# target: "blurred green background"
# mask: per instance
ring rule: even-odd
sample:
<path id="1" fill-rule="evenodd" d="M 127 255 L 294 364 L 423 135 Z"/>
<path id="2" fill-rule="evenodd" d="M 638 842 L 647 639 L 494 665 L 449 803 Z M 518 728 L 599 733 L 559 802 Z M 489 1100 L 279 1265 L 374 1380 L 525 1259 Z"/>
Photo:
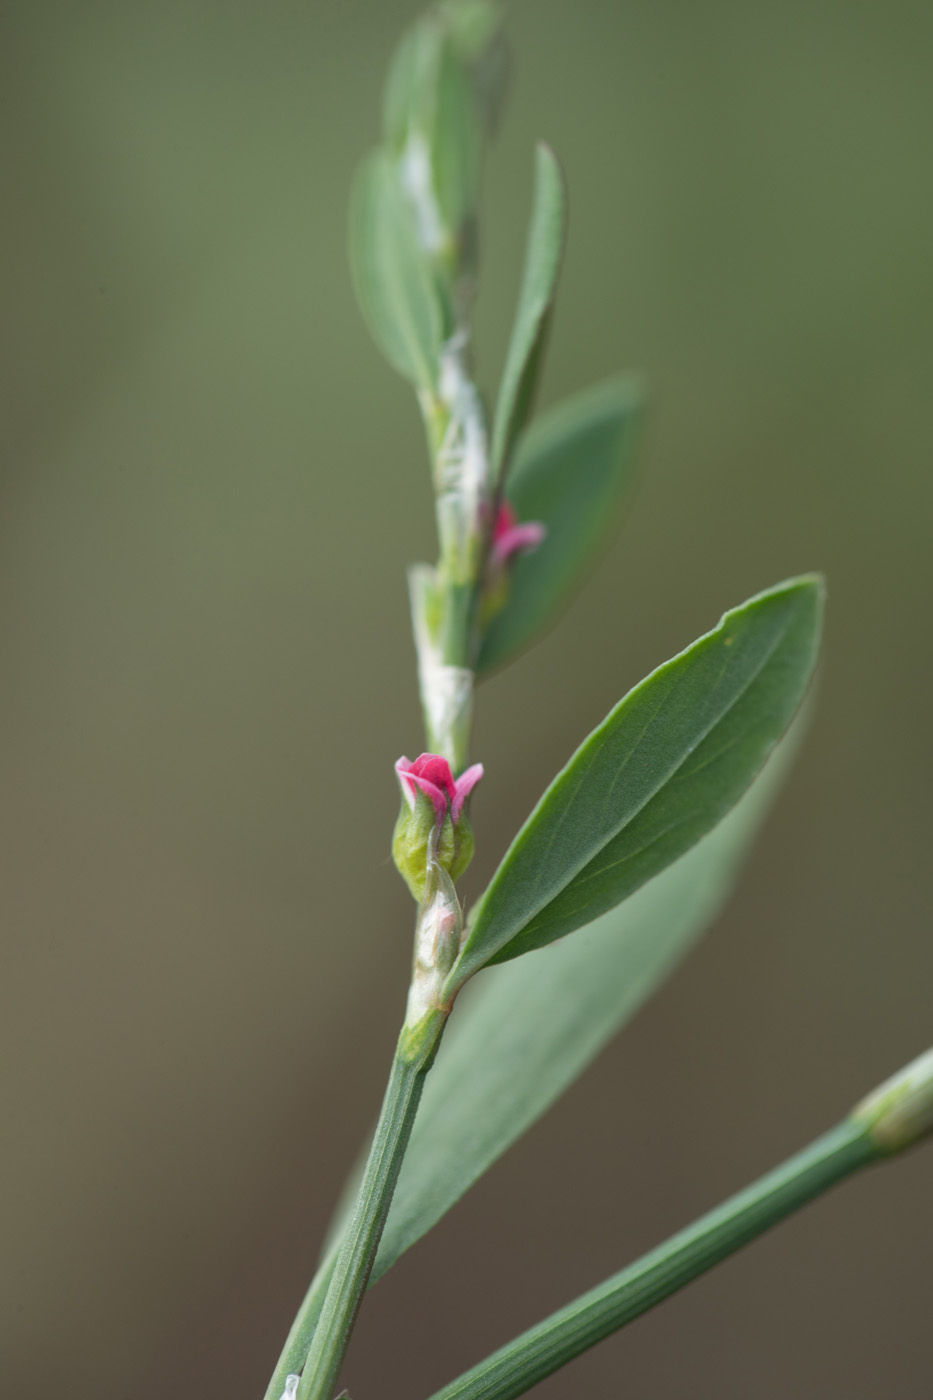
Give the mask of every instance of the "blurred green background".
<path id="1" fill-rule="evenodd" d="M 421 747 L 402 569 L 434 549 L 425 457 L 411 393 L 378 358 L 354 306 L 344 252 L 346 199 L 354 165 L 376 138 L 381 75 L 413 5 L 354 1 L 7 0 L 3 17 L 4 462 L 0 534 L 2 677 L 3 1394 L 125 1400 L 259 1397 L 312 1265 L 330 1204 L 376 1108 L 405 992 L 411 901 L 386 859 L 397 802 L 392 760 Z M 549 639 L 482 692 L 475 748 L 488 773 L 473 805 L 479 852 L 468 886 L 475 893 L 546 780 L 625 689 L 748 594 L 800 569 L 826 570 L 831 604 L 818 716 L 801 761 L 726 917 L 659 996 L 571 1093 L 371 1295 L 345 1375 L 354 1400 L 420 1396 L 821 1131 L 864 1091 L 932 1041 L 933 893 L 930 384 L 933 379 L 933 8 L 919 0 L 514 2 L 509 29 L 519 57 L 508 121 L 489 165 L 478 345 L 481 378 L 494 387 L 516 295 L 536 136 L 554 143 L 570 181 L 571 234 L 543 402 L 635 366 L 653 387 L 640 493 L 620 542 Z M 541 1396 L 633 1394 L 646 1400 L 928 1395 L 932 1155 L 929 1149 L 848 1185 L 540 1388 Z"/>

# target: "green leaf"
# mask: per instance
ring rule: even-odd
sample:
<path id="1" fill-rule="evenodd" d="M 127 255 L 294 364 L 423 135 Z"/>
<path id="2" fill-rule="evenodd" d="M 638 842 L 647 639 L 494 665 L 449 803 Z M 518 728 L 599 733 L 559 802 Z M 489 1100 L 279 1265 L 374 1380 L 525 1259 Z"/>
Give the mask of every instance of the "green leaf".
<path id="1" fill-rule="evenodd" d="M 402 187 L 412 203 L 420 244 L 451 299 L 455 296 L 452 283 L 473 269 L 476 249 L 475 226 L 484 139 L 490 132 L 503 77 L 501 57 L 501 11 L 495 6 L 482 3 L 437 7 L 417 21 L 399 43 L 390 68 L 383 101 L 383 132 Z"/>
<path id="2" fill-rule="evenodd" d="M 469 67 L 477 113 L 485 135 L 492 136 L 497 129 L 505 103 L 511 67 L 509 47 L 502 32 L 504 13 L 500 5 L 483 0 L 455 0 L 442 8 L 452 43 L 462 62 Z"/>
<path id="3" fill-rule="evenodd" d="M 506 470 L 513 446 L 530 413 L 554 298 L 564 242 L 566 221 L 566 197 L 563 177 L 556 157 L 547 145 L 539 143 L 536 150 L 534 194 L 522 285 L 497 403 L 492 435 L 491 459 L 494 473 L 498 478 Z"/>
<path id="4" fill-rule="evenodd" d="M 412 126 L 425 125 L 425 116 L 430 122 L 430 109 L 424 111 L 426 101 L 433 93 L 443 40 L 442 31 L 436 23 L 427 22 L 423 16 L 399 40 L 389 67 L 383 94 L 383 133 L 385 141 L 395 156 L 401 155 Z"/>
<path id="5" fill-rule="evenodd" d="M 483 965 L 510 958 L 544 945 L 589 922 L 628 896 L 711 830 L 745 790 L 799 706 L 815 665 L 822 612 L 823 589 L 820 579 L 811 576 L 783 583 L 724 615 L 718 627 L 646 678 L 612 710 L 551 784 L 513 842 L 474 911 L 468 938 L 445 986 L 450 994 Z"/>
<path id="6" fill-rule="evenodd" d="M 374 1268 L 373 1282 L 444 1215 L 461 1195 L 552 1105 L 664 980 L 717 915 L 727 897 L 754 838 L 785 777 L 802 738 L 804 712 L 749 790 L 712 833 L 621 905 L 567 939 L 515 962 L 484 971 L 461 995 L 426 1085 Z"/>
<path id="7" fill-rule="evenodd" d="M 429 242 L 437 240 L 437 246 L 426 250 L 440 255 L 446 242 L 455 238 L 462 223 L 471 214 L 476 201 L 481 149 L 480 119 L 469 71 L 435 14 L 420 20 L 399 44 L 386 86 L 383 121 L 386 140 L 401 172 L 413 153 L 412 142 L 419 146 L 418 159 L 424 162 L 421 178 L 430 177 L 428 188 L 420 190 L 420 199 L 432 201 Z"/>
<path id="8" fill-rule="evenodd" d="M 618 525 L 623 497 L 631 479 L 631 466 L 643 393 L 638 380 L 619 378 L 569 398 L 534 421 L 518 441 L 514 463 L 507 476 L 505 493 L 519 521 L 541 521 L 548 532 L 538 548 L 518 558 L 512 567 L 508 599 L 502 611 L 494 617 L 483 638 L 476 671 L 482 675 L 506 663 L 552 622 L 556 613 L 592 567 Z"/>
<path id="9" fill-rule="evenodd" d="M 501 5 L 489 0 L 449 0 L 438 7 L 458 53 L 463 60 L 474 64 L 482 58 L 497 38 L 502 26 L 504 17 Z"/>
<path id="10" fill-rule="evenodd" d="M 503 20 L 501 7 L 483 0 L 475 2 L 443 5 L 420 17 L 405 33 L 397 44 L 388 72 L 383 95 L 383 134 L 396 156 L 401 152 L 413 127 L 428 137 L 435 127 L 438 101 L 438 85 L 445 56 L 454 62 L 472 88 L 477 120 L 486 132 L 490 126 L 486 89 L 489 82 L 483 66 L 498 54 Z"/>
<path id="11" fill-rule="evenodd" d="M 374 339 L 391 364 L 417 387 L 433 392 L 437 383 L 439 357 L 443 336 L 443 311 L 438 291 L 425 258 L 417 244 L 413 218 L 402 193 L 390 159 L 382 152 L 373 152 L 364 163 L 355 182 L 350 208 L 350 261 L 357 298 Z"/>
<path id="12" fill-rule="evenodd" d="M 430 142 L 433 182 L 441 214 L 447 227 L 455 233 L 474 212 L 477 199 L 482 145 L 482 136 L 472 83 L 449 46 L 445 46 L 438 76 L 434 128 Z"/>

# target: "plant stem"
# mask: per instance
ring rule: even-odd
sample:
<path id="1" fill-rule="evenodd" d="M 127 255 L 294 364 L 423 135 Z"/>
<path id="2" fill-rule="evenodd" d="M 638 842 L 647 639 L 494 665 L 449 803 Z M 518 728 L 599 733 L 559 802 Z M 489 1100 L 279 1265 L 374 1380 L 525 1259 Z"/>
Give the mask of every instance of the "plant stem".
<path id="1" fill-rule="evenodd" d="M 412 618 L 419 663 L 419 685 L 429 749 L 447 758 L 455 774 L 467 767 L 475 678 L 473 670 L 478 643 L 477 612 L 483 584 L 494 503 L 483 404 L 471 374 L 467 320 L 443 348 L 438 395 L 421 395 L 434 483 L 439 557 L 435 570 L 419 565 L 410 575 Z"/>
<path id="2" fill-rule="evenodd" d="M 423 1088 L 424 1078 L 434 1058 L 446 1016 L 439 1012 L 424 1020 L 417 1036 L 403 1030 L 393 1062 L 380 1116 L 353 1212 L 347 1223 L 297 1392 L 297 1400 L 330 1400 L 374 1261 Z"/>
<path id="3" fill-rule="evenodd" d="M 466 583 L 459 582 L 449 583 L 444 593 L 443 635 L 441 649 L 444 664 L 471 669 L 472 661 L 474 616 L 477 582 L 474 580 Z"/>
<path id="4" fill-rule="evenodd" d="M 619 1273 L 536 1325 L 439 1391 L 431 1400 L 512 1400 L 621 1327 L 629 1323 L 816 1196 L 884 1154 L 863 1125 L 849 1118 L 808 1146 L 804 1150 Z"/>

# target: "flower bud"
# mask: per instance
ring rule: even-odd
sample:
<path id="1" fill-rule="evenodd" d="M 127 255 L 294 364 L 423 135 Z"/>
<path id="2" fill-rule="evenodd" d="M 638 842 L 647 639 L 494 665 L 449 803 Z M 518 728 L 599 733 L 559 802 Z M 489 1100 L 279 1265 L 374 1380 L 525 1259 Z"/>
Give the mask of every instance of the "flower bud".
<path id="1" fill-rule="evenodd" d="M 465 808 L 466 799 L 483 774 L 482 764 L 472 765 L 454 782 L 448 761 L 439 755 L 423 754 L 413 762 L 404 757 L 399 759 L 395 766 L 402 793 L 402 804 L 393 835 L 392 851 L 395 864 L 418 903 L 424 899 L 428 864 L 435 861 L 454 881 L 465 871 L 472 858 L 474 847 L 473 833 Z"/>
<path id="2" fill-rule="evenodd" d="M 928 1050 L 877 1088 L 856 1106 L 851 1115 L 866 1127 L 877 1147 L 886 1153 L 901 1151 L 933 1133 L 933 1050 Z"/>
<path id="3" fill-rule="evenodd" d="M 513 507 L 504 499 L 500 503 L 493 528 L 481 606 L 481 621 L 485 627 L 505 605 L 509 595 L 510 574 L 515 561 L 520 554 L 532 551 L 541 544 L 547 533 L 547 527 L 541 522 L 518 522 Z"/>

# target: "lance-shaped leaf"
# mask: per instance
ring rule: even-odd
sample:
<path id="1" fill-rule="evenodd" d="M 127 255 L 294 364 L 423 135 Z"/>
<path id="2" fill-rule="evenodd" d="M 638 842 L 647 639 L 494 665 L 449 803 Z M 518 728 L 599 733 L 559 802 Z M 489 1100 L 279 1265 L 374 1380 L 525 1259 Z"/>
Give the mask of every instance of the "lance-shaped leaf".
<path id="1" fill-rule="evenodd" d="M 482 641 L 476 669 L 481 675 L 503 665 L 547 627 L 592 567 L 618 525 L 623 498 L 629 485 L 642 393 L 640 383 L 635 378 L 614 380 L 574 396 L 537 418 L 520 438 L 504 491 L 518 521 L 541 521 L 547 530 L 538 548 L 519 557 L 511 567 L 508 598 L 503 610 L 494 617 Z"/>
<path id="2" fill-rule="evenodd" d="M 511 845 L 474 912 L 467 940 L 446 984 L 451 994 L 482 966 L 538 948 L 587 923 L 627 897 L 711 830 L 747 787 L 790 720 L 803 697 L 815 663 L 821 621 L 823 588 L 820 579 L 810 576 L 782 583 L 725 615 L 717 628 L 647 677 L 617 705 L 578 750 L 549 787 Z"/>
<path id="3" fill-rule="evenodd" d="M 395 169 L 386 154 L 376 151 L 366 159 L 356 179 L 350 207 L 350 261 L 357 297 L 372 335 L 390 363 L 417 387 L 432 392 L 436 386 L 444 326 L 441 300 L 426 259 L 418 246 L 413 215 L 400 188 Z"/>
<path id="4" fill-rule="evenodd" d="M 506 467 L 517 437 L 527 421 L 531 409 L 553 304 L 565 236 L 566 204 L 564 181 L 557 159 L 548 146 L 540 142 L 536 150 L 534 196 L 521 290 L 498 397 L 493 427 L 491 453 L 493 472 L 498 478 Z"/>

